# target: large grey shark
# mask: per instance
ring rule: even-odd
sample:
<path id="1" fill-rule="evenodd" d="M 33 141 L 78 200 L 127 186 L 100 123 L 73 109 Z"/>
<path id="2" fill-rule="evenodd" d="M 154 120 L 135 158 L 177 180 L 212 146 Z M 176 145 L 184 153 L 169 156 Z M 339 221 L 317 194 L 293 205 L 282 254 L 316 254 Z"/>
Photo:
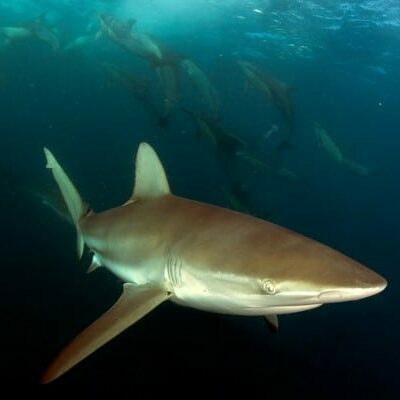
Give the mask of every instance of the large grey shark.
<path id="1" fill-rule="evenodd" d="M 182 305 L 211 312 L 253 316 L 266 316 L 276 327 L 278 315 L 313 309 L 324 304 L 362 299 L 380 292 L 388 285 L 385 279 L 373 271 L 333 249 L 299 234 L 261 219 L 216 206 L 180 197 L 172 194 L 162 165 L 156 153 L 150 145 L 141 142 L 136 157 L 135 183 L 132 195 L 123 205 L 96 214 L 83 202 L 77 190 L 51 152 L 45 148 L 47 163 L 63 195 L 76 227 L 78 239 L 78 255 L 82 254 L 85 245 L 93 254 L 92 269 L 98 266 L 106 267 L 125 282 L 121 296 L 111 308 L 67 345 L 49 366 L 42 377 L 42 384 L 54 380 L 164 302 L 169 300 Z"/>

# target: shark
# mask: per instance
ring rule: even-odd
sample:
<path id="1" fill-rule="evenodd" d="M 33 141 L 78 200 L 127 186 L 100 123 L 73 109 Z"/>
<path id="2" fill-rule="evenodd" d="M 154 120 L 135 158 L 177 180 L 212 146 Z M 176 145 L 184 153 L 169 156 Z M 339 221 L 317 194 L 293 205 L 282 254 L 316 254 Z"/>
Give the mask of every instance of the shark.
<path id="1" fill-rule="evenodd" d="M 64 198 L 77 232 L 77 251 L 80 258 L 86 246 L 93 255 L 90 271 L 103 266 L 124 281 L 122 293 L 114 305 L 61 350 L 42 375 L 41 382 L 48 383 L 59 377 L 164 302 L 169 301 L 185 306 L 216 313 L 250 316 L 264 316 L 277 328 L 279 315 L 309 310 L 325 304 L 363 299 L 381 292 L 387 285 L 386 279 L 366 266 L 319 242 L 271 222 L 225 208 L 172 194 L 165 171 L 157 153 L 149 143 L 141 142 L 138 148 L 135 161 L 135 180 L 130 198 L 121 205 L 96 213 L 82 199 L 74 185 L 49 149 L 44 148 L 46 162 Z"/>

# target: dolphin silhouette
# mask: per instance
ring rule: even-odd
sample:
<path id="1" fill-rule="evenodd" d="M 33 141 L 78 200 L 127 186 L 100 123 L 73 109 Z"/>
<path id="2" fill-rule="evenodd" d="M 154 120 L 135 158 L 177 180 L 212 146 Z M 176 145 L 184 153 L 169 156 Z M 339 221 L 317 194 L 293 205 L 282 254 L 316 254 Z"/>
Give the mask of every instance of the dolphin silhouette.
<path id="1" fill-rule="evenodd" d="M 277 315 L 313 309 L 323 304 L 361 299 L 381 292 L 388 284 L 383 277 L 337 251 L 304 236 L 261 219 L 216 206 L 176 196 L 171 193 L 164 169 L 156 153 L 148 143 L 141 143 L 136 156 L 135 186 L 132 195 L 123 205 L 96 214 L 83 202 L 77 190 L 51 152 L 44 148 L 47 163 L 63 195 L 76 228 L 78 239 L 78 256 L 82 254 L 85 245 L 94 253 L 91 269 L 103 265 L 125 282 L 121 296 L 113 306 L 67 345 L 44 372 L 41 382 L 46 383 L 54 380 L 140 319 L 164 301 L 169 300 L 182 305 L 212 312 L 241 315 L 266 316 L 271 325 L 278 327 Z"/>
<path id="2" fill-rule="evenodd" d="M 18 42 L 35 39 L 42 41 L 52 48 L 53 52 L 59 50 L 59 40 L 54 30 L 46 25 L 45 20 L 45 13 L 42 14 L 30 21 L 25 23 L 20 26 L 12 26 L 0 27 L 0 38 L 3 45 L 9 45 Z"/>
<path id="3" fill-rule="evenodd" d="M 279 146 L 279 150 L 290 147 L 294 126 L 294 111 L 290 93 L 293 91 L 293 87 L 289 86 L 284 82 L 278 80 L 270 73 L 264 70 L 262 70 L 250 62 L 238 60 L 238 63 L 245 75 L 248 82 L 265 95 L 268 100 L 272 102 L 272 103 L 282 116 L 287 126 L 287 133 Z"/>
<path id="4" fill-rule="evenodd" d="M 370 175 L 371 171 L 369 167 L 362 165 L 354 161 L 345 155 L 341 149 L 334 141 L 325 129 L 321 127 L 320 123 L 314 122 L 314 132 L 317 137 L 319 144 L 325 151 L 337 164 L 342 165 L 355 174 L 365 176 Z"/>

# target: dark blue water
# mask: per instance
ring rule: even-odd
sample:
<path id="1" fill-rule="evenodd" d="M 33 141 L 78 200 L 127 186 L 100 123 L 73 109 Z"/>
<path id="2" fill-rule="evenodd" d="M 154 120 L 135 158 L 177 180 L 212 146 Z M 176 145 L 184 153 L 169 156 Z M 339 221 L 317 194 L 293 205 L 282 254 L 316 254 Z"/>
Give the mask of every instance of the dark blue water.
<path id="1" fill-rule="evenodd" d="M 398 280 L 399 240 L 399 157 L 400 5 L 395 1 L 239 1 L 173 0 L 135 1 L 5 1 L 0 1 L 0 27 L 24 26 L 46 10 L 45 20 L 60 42 L 58 51 L 36 38 L 4 45 L 0 49 L 0 102 L 2 209 L 1 369 L 3 382 L 25 387 L 36 385 L 42 371 L 63 345 L 113 304 L 121 292 L 121 283 L 103 268 L 87 276 L 88 256 L 80 262 L 75 257 L 75 230 L 41 200 L 56 187 L 44 165 L 43 145 L 52 149 L 84 197 L 97 212 L 126 202 L 133 187 L 133 158 L 139 143 L 145 140 L 156 149 L 166 169 L 172 191 L 178 195 L 232 208 L 222 188 L 233 191 L 232 172 L 246 194 L 241 200 L 249 212 L 292 229 L 331 246 L 382 274 L 388 281 L 387 290 L 376 296 L 355 302 L 328 305 L 315 310 L 281 317 L 279 334 L 271 335 L 263 318 L 238 317 L 210 314 L 165 303 L 44 390 L 55 395 L 69 384 L 78 384 L 91 394 L 120 389 L 130 397 L 162 387 L 166 393 L 183 392 L 183 383 L 224 397 L 242 383 L 266 398 L 284 395 L 327 398 L 399 398 L 397 374 L 399 354 Z M 225 131 L 242 138 L 257 159 L 291 171 L 297 179 L 286 179 L 242 162 L 236 153 L 228 154 L 231 160 L 228 169 L 207 138 L 197 136 L 195 124 L 181 108 L 206 112 L 187 76 L 181 75 L 178 102 L 168 117 L 168 128 L 160 129 L 157 119 L 123 84 L 113 81 L 103 64 L 110 63 L 147 80 L 156 109 L 163 113 L 164 93 L 154 67 L 103 37 L 94 38 L 99 28 L 95 13 L 107 11 L 121 19 L 136 18 L 137 29 L 150 34 L 176 52 L 191 58 L 206 75 L 214 88 L 219 102 L 218 122 Z M 236 61 L 245 60 L 295 88 L 291 94 L 294 110 L 293 136 L 290 149 L 276 151 L 286 129 L 284 118 L 257 89 L 248 84 Z M 313 124 L 318 121 L 348 158 L 369 170 L 367 174 L 358 174 L 337 162 L 318 144 Z M 93 35 L 87 44 L 71 52 L 63 51 L 69 42 L 85 34 Z M 265 134 L 276 125 L 270 137 Z"/>

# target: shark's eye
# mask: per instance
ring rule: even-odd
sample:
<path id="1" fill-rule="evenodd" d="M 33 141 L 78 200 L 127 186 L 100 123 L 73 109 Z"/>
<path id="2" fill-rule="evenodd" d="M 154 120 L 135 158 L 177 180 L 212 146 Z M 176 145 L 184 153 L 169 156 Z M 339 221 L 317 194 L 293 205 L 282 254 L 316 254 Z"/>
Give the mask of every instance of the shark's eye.
<path id="1" fill-rule="evenodd" d="M 276 293 L 276 288 L 275 283 L 271 280 L 264 280 L 263 283 L 263 289 L 267 294 L 272 295 Z"/>

